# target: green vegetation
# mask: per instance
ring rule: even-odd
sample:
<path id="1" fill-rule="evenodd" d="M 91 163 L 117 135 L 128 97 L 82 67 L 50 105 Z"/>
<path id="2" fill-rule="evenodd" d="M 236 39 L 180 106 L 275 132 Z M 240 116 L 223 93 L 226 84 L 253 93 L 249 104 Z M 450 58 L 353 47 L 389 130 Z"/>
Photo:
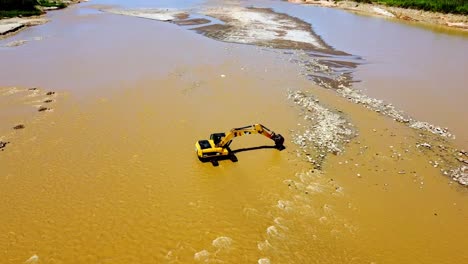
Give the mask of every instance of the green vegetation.
<path id="1" fill-rule="evenodd" d="M 57 0 L 58 1 L 44 0 L 0 0 L 0 19 L 5 18 L 19 16 L 28 16 L 39 15 L 43 13 L 40 7 L 52 7 L 63 8 L 67 6 L 64 2 Z"/>
<path id="2" fill-rule="evenodd" d="M 370 3 L 372 2 L 391 6 L 406 8 L 418 9 L 428 11 L 438 12 L 445 13 L 452 13 L 457 14 L 468 15 L 468 0 L 372 0 L 353 0 L 357 2 Z"/>
<path id="3" fill-rule="evenodd" d="M 40 6 L 46 7 L 50 7 L 65 8 L 67 6 L 64 2 L 58 1 L 57 1 L 39 0 L 37 1 Z"/>

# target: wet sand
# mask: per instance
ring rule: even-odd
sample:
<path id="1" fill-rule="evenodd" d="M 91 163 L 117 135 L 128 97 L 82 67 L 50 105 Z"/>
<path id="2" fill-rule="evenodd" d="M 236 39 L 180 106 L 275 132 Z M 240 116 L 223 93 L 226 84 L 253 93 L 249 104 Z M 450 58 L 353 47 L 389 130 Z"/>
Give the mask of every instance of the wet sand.
<path id="1" fill-rule="evenodd" d="M 22 30 L 27 29 L 25 28 L 40 25 L 48 22 L 48 20 L 43 16 L 32 16 L 34 17 L 21 18 L 15 17 L 17 18 L 1 19 L 0 20 L 0 40 L 4 39 L 18 33 Z"/>
<path id="2" fill-rule="evenodd" d="M 0 154 L 2 173 L 0 177 L 0 210 L 5 217 L 0 219 L 0 258 L 11 264 L 30 260 L 48 263 L 213 263 L 222 261 L 232 263 L 397 263 L 417 261 L 421 263 L 466 263 L 464 251 L 468 215 L 467 190 L 447 177 L 441 177 L 440 169 L 445 161 L 420 144 L 427 142 L 436 148 L 442 144 L 453 149 L 452 143 L 428 133 L 421 139 L 420 132 L 338 96 L 333 91 L 314 86 L 301 72 L 303 67 L 289 61 L 289 55 L 252 46 L 245 46 L 214 41 L 173 24 L 106 14 L 76 18 L 72 13 L 65 13 L 57 22 L 76 26 L 76 32 L 59 31 L 59 36 L 28 44 L 2 54 L 4 59 L 24 66 L 24 71 L 31 74 L 30 81 L 2 68 L 8 86 L 15 81 L 20 89 L 28 89 L 33 81 L 44 91 L 57 91 L 57 98 L 50 112 L 27 111 L 26 119 L 12 118 L 11 124 L 0 130 L 9 143 Z M 320 170 L 314 169 L 307 156 L 319 154 L 314 148 L 305 151 L 291 141 L 313 125 L 300 106 L 287 96 L 297 90 L 313 96 L 318 105 L 346 119 L 357 132 L 337 155 L 328 154 Z M 237 152 L 239 162 L 223 161 L 218 168 L 198 161 L 194 152 L 194 143 L 212 133 L 259 122 L 286 136 L 286 150 L 266 149 Z M 94 45 L 75 46 L 74 54 L 48 53 L 48 69 L 28 68 L 28 53 L 75 43 L 76 39 L 87 40 Z M 237 138 L 231 148 L 240 149 L 272 144 L 268 139 L 257 136 Z M 128 35 L 116 34 L 115 25 L 128 30 Z M 80 62 L 69 68 L 62 67 L 71 60 Z M 18 121 L 25 125 L 24 129 L 13 130 Z M 16 109 L 19 99 L 12 102 L 8 109 Z M 55 72 L 55 80 L 45 73 Z"/>

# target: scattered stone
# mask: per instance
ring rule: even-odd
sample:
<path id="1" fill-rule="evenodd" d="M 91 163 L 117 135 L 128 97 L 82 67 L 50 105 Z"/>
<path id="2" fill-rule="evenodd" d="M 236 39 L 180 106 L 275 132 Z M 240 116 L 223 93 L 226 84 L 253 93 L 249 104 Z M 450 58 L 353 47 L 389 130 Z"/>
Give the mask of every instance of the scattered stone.
<path id="1" fill-rule="evenodd" d="M 52 91 L 50 91 L 45 94 L 47 95 L 53 95 L 56 93 Z"/>
<path id="2" fill-rule="evenodd" d="M 45 103 L 49 103 L 53 102 L 53 100 L 49 99 L 48 99 L 43 102 Z"/>
<path id="3" fill-rule="evenodd" d="M 33 88 L 29 88 L 28 90 L 33 91 L 37 90 L 39 88 L 35 87 L 31 87 Z"/>
<path id="4" fill-rule="evenodd" d="M 436 126 L 430 124 L 426 122 L 417 121 L 413 120 L 409 126 L 413 128 L 423 130 L 428 131 L 432 133 L 440 136 L 454 139 L 455 137 L 454 135 L 449 132 L 448 128 L 443 128 Z"/>
<path id="5" fill-rule="evenodd" d="M 411 128 L 427 131 L 434 134 L 439 135 L 443 137 L 450 138 L 454 138 L 454 135 L 450 133 L 448 129 L 435 126 L 426 122 L 417 121 L 403 113 L 402 111 L 396 109 L 392 104 L 388 104 L 384 103 L 384 101 L 372 98 L 364 94 L 360 91 L 351 88 L 344 85 L 339 85 L 336 90 L 338 94 L 347 99 L 357 104 L 360 104 L 366 107 L 382 114 L 390 117 L 394 119 L 395 121 L 407 124 Z"/>
<path id="6" fill-rule="evenodd" d="M 424 147 L 430 149 L 433 147 L 428 143 L 424 142 L 426 143 L 417 144 L 417 147 Z"/>
<path id="7" fill-rule="evenodd" d="M 38 111 L 41 112 L 46 111 L 51 109 L 46 107 L 40 106 L 42 107 L 39 107 Z"/>
<path id="8" fill-rule="evenodd" d="M 307 95 L 303 92 L 298 91 L 292 92 L 290 90 L 288 98 L 294 101 L 297 105 L 301 106 L 304 111 L 304 119 L 310 122 L 303 133 L 294 135 L 292 141 L 304 150 L 308 149 L 312 144 L 319 152 L 315 160 L 310 156 L 308 160 L 316 165 L 320 166 L 327 153 L 342 153 L 346 138 L 347 139 L 354 137 L 355 133 L 349 124 L 350 124 L 343 116 L 337 113 L 333 112 L 319 104 L 314 97 Z"/>
<path id="9" fill-rule="evenodd" d="M 12 128 L 16 130 L 20 129 L 24 129 L 26 127 L 22 124 L 19 124 L 15 126 Z"/>
<path id="10" fill-rule="evenodd" d="M 6 142 L 0 141 L 0 150 L 3 151 L 7 144 L 11 143 L 10 142 Z"/>
<path id="11" fill-rule="evenodd" d="M 464 164 L 464 166 L 444 172 L 444 174 L 448 175 L 450 177 L 455 181 L 465 186 L 468 186 L 468 166 L 465 166 Z"/>

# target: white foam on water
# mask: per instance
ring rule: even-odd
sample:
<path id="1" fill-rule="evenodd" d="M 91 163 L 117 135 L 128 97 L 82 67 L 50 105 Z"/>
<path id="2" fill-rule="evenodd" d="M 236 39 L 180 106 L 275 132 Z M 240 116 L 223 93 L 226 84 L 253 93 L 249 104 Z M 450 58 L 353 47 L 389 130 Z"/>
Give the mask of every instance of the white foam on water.
<path id="1" fill-rule="evenodd" d="M 284 230 L 288 230 L 289 229 L 285 226 L 284 221 L 284 219 L 280 217 L 276 217 L 274 220 L 275 224 L 279 227 Z"/>
<path id="2" fill-rule="evenodd" d="M 319 218 L 319 221 L 323 224 L 327 222 L 328 220 L 329 219 L 325 216 L 323 216 Z"/>
<path id="3" fill-rule="evenodd" d="M 231 245 L 233 240 L 229 237 L 227 237 L 221 236 L 223 237 L 219 237 L 213 240 L 212 243 L 213 246 L 219 249 L 228 249 Z"/>
<path id="4" fill-rule="evenodd" d="M 323 207 L 324 212 L 328 213 L 332 213 L 333 211 L 333 210 L 330 205 L 326 204 L 324 204 Z"/>
<path id="5" fill-rule="evenodd" d="M 210 253 L 206 250 L 203 250 L 194 254 L 194 259 L 197 261 L 203 261 L 207 262 L 205 261 L 210 257 Z"/>
<path id="6" fill-rule="evenodd" d="M 32 256 L 29 259 L 24 262 L 24 263 L 29 264 L 33 264 L 38 263 L 39 259 L 39 258 L 36 254 Z"/>
<path id="7" fill-rule="evenodd" d="M 274 226 L 269 226 L 266 231 L 267 234 L 271 237 L 276 237 L 280 235 L 278 229 Z"/>
<path id="8" fill-rule="evenodd" d="M 292 209 L 292 203 L 290 201 L 278 200 L 277 207 L 283 210 L 288 211 Z"/>
<path id="9" fill-rule="evenodd" d="M 257 243 L 257 248 L 261 251 L 265 250 L 271 248 L 269 249 L 273 248 L 271 244 L 270 244 L 268 240 L 263 241 Z"/>
<path id="10" fill-rule="evenodd" d="M 262 258 L 258 260 L 258 264 L 269 264 L 272 262 L 267 258 Z"/>
<path id="11" fill-rule="evenodd" d="M 163 21 L 167 21 L 176 20 L 178 15 L 184 14 L 184 12 L 175 10 L 167 9 L 134 9 L 136 10 L 128 9 L 129 10 L 123 9 L 110 9 L 108 10 L 104 10 L 111 13 L 123 15 L 149 19 Z"/>

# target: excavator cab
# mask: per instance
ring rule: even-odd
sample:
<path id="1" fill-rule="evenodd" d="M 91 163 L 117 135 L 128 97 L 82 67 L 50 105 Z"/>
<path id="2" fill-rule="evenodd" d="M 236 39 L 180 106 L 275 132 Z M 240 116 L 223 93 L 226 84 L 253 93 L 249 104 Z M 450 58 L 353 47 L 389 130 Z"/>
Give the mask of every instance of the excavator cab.
<path id="1" fill-rule="evenodd" d="M 283 136 L 272 131 L 260 124 L 253 125 L 234 129 L 227 133 L 217 133 L 211 134 L 209 140 L 201 140 L 197 141 L 195 145 L 198 158 L 203 162 L 208 161 L 212 161 L 215 166 L 217 164 L 217 160 L 222 159 L 229 158 L 233 161 L 238 161 L 234 154 L 229 147 L 234 137 L 250 134 L 261 134 L 271 139 L 275 142 L 275 148 L 280 150 L 284 149 L 284 138 Z"/>
<path id="2" fill-rule="evenodd" d="M 214 140 L 213 141 L 215 145 L 221 142 L 221 140 L 227 135 L 224 133 L 215 133 L 210 135 L 210 140 Z"/>

